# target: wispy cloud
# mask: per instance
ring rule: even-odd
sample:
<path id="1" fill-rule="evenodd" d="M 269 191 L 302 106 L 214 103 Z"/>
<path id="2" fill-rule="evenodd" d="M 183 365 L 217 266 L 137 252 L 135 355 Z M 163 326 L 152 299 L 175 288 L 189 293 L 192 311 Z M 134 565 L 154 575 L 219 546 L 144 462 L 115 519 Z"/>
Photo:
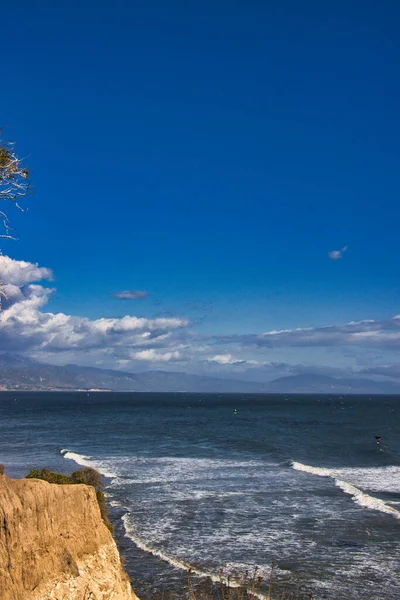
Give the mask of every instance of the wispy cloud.
<path id="1" fill-rule="evenodd" d="M 117 298 L 122 299 L 140 299 L 149 296 L 149 292 L 140 290 L 126 290 L 124 291 L 116 292 L 112 295 Z"/>
<path id="2" fill-rule="evenodd" d="M 365 375 L 371 376 L 376 376 L 376 375 L 400 379 L 400 364 L 391 364 L 389 365 L 381 365 L 360 369 L 359 368 L 358 373 Z"/>
<path id="3" fill-rule="evenodd" d="M 361 346 L 368 347 L 374 346 L 388 349 L 400 348 L 400 316 L 398 315 L 390 319 L 382 320 L 365 320 L 357 322 L 349 322 L 344 324 L 314 327 L 279 330 L 274 330 L 259 334 L 248 334 L 217 336 L 213 339 L 222 344 L 237 344 L 243 347 L 255 346 L 260 348 L 303 347 Z"/>
<path id="4" fill-rule="evenodd" d="M 346 252 L 348 248 L 348 247 L 346 244 L 344 247 L 339 250 L 333 250 L 328 252 L 328 255 L 330 259 L 334 260 L 338 260 L 342 258 L 345 251 Z"/>

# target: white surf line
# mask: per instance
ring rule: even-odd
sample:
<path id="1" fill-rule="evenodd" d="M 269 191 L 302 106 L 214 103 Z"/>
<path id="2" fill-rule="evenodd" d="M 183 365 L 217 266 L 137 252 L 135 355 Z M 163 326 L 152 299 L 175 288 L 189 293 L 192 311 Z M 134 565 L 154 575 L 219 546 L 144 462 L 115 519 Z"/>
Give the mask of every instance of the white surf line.
<path id="1" fill-rule="evenodd" d="M 332 469 L 320 467 L 315 467 L 308 465 L 303 464 L 292 460 L 291 465 L 294 469 L 306 472 L 315 475 L 325 477 L 332 477 L 336 475 L 339 475 L 339 471 Z"/>
<path id="2" fill-rule="evenodd" d="M 385 513 L 390 514 L 396 518 L 396 519 L 400 519 L 400 512 L 394 508 L 390 506 L 384 501 L 380 499 L 371 496 L 363 492 L 355 486 L 343 480 L 335 479 L 335 484 L 339 487 L 346 493 L 352 496 L 353 500 L 360 505 L 371 509 L 380 511 Z"/>
<path id="3" fill-rule="evenodd" d="M 98 471 L 105 477 L 112 479 L 119 477 L 116 473 L 111 472 L 101 466 L 101 461 L 97 461 L 90 456 L 85 455 L 81 455 L 77 453 L 70 451 L 66 449 L 61 449 L 60 453 L 65 459 L 72 460 L 79 465 L 94 468 Z"/>
<path id="4" fill-rule="evenodd" d="M 133 542 L 137 547 L 146 552 L 181 570 L 187 571 L 190 569 L 191 572 L 201 577 L 211 579 L 213 582 L 218 584 L 222 582 L 223 584 L 228 586 L 228 578 L 219 576 L 209 572 L 199 570 L 188 563 L 181 561 L 167 555 L 161 551 L 151 547 L 134 534 L 134 527 L 128 523 L 129 513 L 126 513 L 122 518 L 125 530 L 125 536 Z M 266 595 L 259 592 L 252 592 L 251 595 L 256 597 L 260 600 L 272 600 L 270 594 Z M 229 587 L 239 588 L 243 586 L 237 581 L 229 579 Z"/>
<path id="5" fill-rule="evenodd" d="M 394 508 L 388 505 L 385 501 L 371 496 L 363 492 L 357 487 L 350 483 L 338 478 L 340 475 L 340 470 L 315 467 L 292 461 L 292 467 L 296 470 L 303 471 L 317 476 L 333 478 L 336 485 L 345 493 L 351 495 L 353 500 L 361 506 L 374 510 L 389 514 L 398 519 L 400 519 L 400 512 Z"/>

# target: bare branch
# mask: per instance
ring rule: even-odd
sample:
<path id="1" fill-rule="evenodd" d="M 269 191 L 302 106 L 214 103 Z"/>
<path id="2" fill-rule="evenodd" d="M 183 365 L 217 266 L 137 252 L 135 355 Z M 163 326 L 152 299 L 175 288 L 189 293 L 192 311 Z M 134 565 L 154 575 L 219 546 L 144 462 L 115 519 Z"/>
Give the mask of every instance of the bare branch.
<path id="1" fill-rule="evenodd" d="M 29 174 L 27 169 L 23 165 L 23 160 L 19 158 L 14 149 L 15 145 L 2 139 L 0 130 L 0 201 L 9 201 L 20 211 L 25 212 L 27 209 L 20 206 L 19 200 L 27 195 L 30 191 L 30 183 L 28 179 Z M 8 217 L 4 212 L 0 211 L 0 219 L 2 220 L 5 231 L 5 235 L 0 235 L 0 238 L 11 239 L 17 239 L 9 235 L 10 226 Z"/>
<path id="2" fill-rule="evenodd" d="M 15 144 L 4 140 L 2 136 L 4 131 L 0 130 L 0 201 L 9 201 L 20 211 L 24 212 L 28 210 L 20 206 L 19 202 L 20 198 L 24 198 L 30 191 L 30 183 L 28 180 L 28 171 L 23 165 L 23 160 L 19 158 L 15 151 Z M 18 239 L 8 233 L 12 230 L 8 216 L 5 212 L 0 211 L 0 221 L 2 221 L 5 233 L 0 234 L 0 239 L 16 240 Z M 0 310 L 4 310 L 3 301 L 8 299 L 4 289 L 4 283 L 0 280 Z"/>

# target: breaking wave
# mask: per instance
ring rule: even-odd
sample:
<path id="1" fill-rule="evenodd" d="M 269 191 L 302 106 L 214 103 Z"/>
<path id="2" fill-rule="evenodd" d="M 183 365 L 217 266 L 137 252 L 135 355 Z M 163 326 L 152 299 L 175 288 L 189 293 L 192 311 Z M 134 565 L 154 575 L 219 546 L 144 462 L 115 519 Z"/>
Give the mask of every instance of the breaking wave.
<path id="1" fill-rule="evenodd" d="M 313 475 L 332 478 L 337 486 L 345 493 L 350 495 L 355 502 L 361 506 L 374 510 L 389 514 L 400 520 L 400 512 L 381 499 L 372 496 L 359 488 L 363 487 L 372 491 L 399 491 L 400 471 L 400 467 L 364 468 L 355 468 L 333 469 L 321 467 L 315 467 L 297 462 L 293 461 L 291 466 L 296 470 L 306 472 Z"/>
<path id="2" fill-rule="evenodd" d="M 97 460 L 90 456 L 78 454 L 67 449 L 63 449 L 59 452 L 65 459 L 72 460 L 76 463 L 81 466 L 90 467 L 95 469 L 105 477 L 113 479 L 118 477 L 118 474 L 109 470 L 106 464 L 101 461 Z"/>

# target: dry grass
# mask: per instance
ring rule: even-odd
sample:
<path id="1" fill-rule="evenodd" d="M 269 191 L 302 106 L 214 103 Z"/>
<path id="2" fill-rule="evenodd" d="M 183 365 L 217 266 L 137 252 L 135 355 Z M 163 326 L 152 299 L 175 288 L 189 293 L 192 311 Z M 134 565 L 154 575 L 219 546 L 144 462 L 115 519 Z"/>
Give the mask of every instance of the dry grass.
<path id="1" fill-rule="evenodd" d="M 193 572 L 189 569 L 188 571 L 187 586 L 181 593 L 171 592 L 163 592 L 146 600 L 317 600 L 313 593 L 297 590 L 291 591 L 280 589 L 282 586 L 274 578 L 276 563 L 272 562 L 269 578 L 260 577 L 258 567 L 254 567 L 252 572 L 247 571 L 237 576 L 224 576 L 223 570 L 220 571 L 219 577 L 219 581 L 216 583 L 209 579 L 203 582 L 193 582 Z"/>

